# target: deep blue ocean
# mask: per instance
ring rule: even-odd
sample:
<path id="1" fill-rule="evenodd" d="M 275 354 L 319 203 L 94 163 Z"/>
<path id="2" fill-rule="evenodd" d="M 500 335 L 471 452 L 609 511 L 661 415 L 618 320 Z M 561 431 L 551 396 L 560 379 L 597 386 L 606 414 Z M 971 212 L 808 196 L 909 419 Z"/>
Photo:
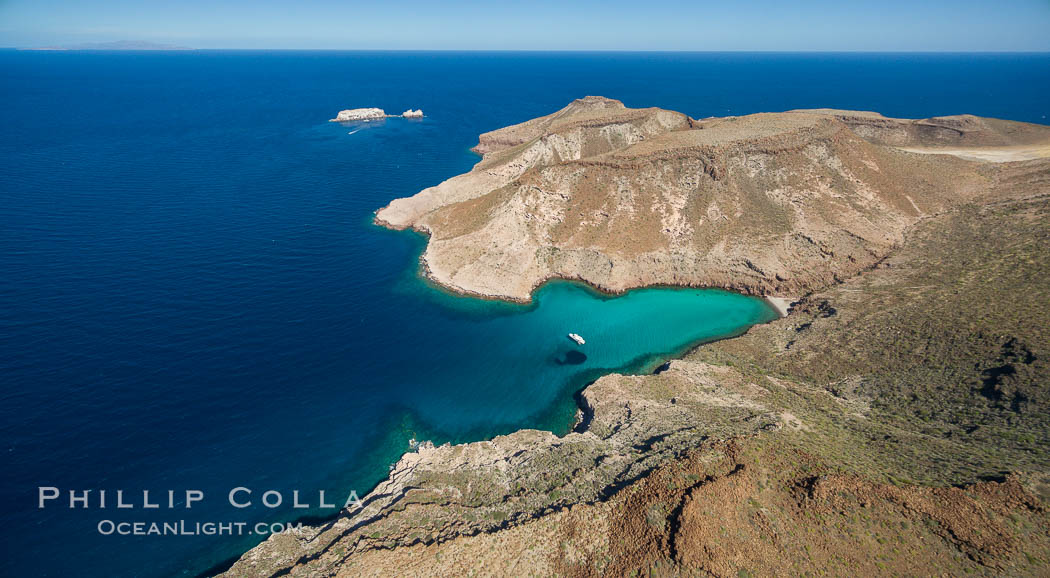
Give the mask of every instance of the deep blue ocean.
<path id="1" fill-rule="evenodd" d="M 658 106 L 700 117 L 817 107 L 873 110 L 901 118 L 965 113 L 1043 123 L 1050 114 L 1050 55 L 279 52 L 227 51 L 141 53 L 1 51 L 0 58 L 0 542 L 4 544 L 4 574 L 53 576 L 194 575 L 217 567 L 261 540 L 261 536 L 106 536 L 97 531 L 99 521 L 271 522 L 328 513 L 317 508 L 319 489 L 341 504 L 351 489 L 364 496 L 415 439 L 454 442 L 478 440 L 530 426 L 564 433 L 575 417 L 574 391 L 612 370 L 642 372 L 701 341 L 728 335 L 773 316 L 759 300 L 717 291 L 650 289 L 611 299 L 569 282 L 546 284 L 528 306 L 457 297 L 431 287 L 417 276 L 422 237 L 372 226 L 373 210 L 469 169 L 479 159 L 469 151 L 479 133 L 549 113 L 584 95 L 604 95 L 637 107 Z M 353 128 L 327 122 L 340 109 L 373 106 L 393 112 L 422 107 L 424 120 L 391 119 Z M 239 485 L 253 490 L 254 507 L 234 510 L 226 494 Z M 89 509 L 69 509 L 68 491 L 93 489 Z M 285 493 L 282 508 L 260 507 L 260 495 L 270 488 Z M 39 486 L 58 487 L 63 496 L 38 508 Z M 187 511 L 184 490 L 201 490 L 206 498 Z M 142 509 L 143 489 L 165 508 Z M 293 488 L 311 508 L 289 508 Z M 580 349 L 564 337 L 571 330 L 589 341 Z M 136 508 L 115 509 L 116 489 Z M 166 509 L 167 490 L 176 490 L 176 509 Z M 98 507 L 99 489 L 108 490 L 107 508 Z"/>

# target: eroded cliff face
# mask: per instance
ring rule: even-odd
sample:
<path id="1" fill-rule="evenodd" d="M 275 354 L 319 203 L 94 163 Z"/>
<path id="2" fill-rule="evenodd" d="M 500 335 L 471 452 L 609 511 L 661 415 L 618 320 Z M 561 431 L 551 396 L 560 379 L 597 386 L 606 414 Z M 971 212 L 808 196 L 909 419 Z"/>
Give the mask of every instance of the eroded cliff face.
<path id="1" fill-rule="evenodd" d="M 448 541 L 458 536 L 497 531 L 536 519 L 572 504 L 603 501 L 623 487 L 639 479 L 663 463 L 716 439 L 726 439 L 780 427 L 780 417 L 762 400 L 769 396 L 734 369 L 676 360 L 656 376 L 607 375 L 588 387 L 581 395 L 583 410 L 578 429 L 561 438 L 547 431 L 523 430 L 487 441 L 437 447 L 427 444 L 405 455 L 393 468 L 389 478 L 366 497 L 362 509 L 345 512 L 330 524 L 304 528 L 302 532 L 276 535 L 243 556 L 227 573 L 231 576 L 268 576 L 285 572 L 295 575 L 332 575 L 354 554 L 371 550 Z M 387 575 L 399 573 L 387 568 Z"/>
<path id="2" fill-rule="evenodd" d="M 473 170 L 406 199 L 399 199 L 377 212 L 376 222 L 396 228 L 414 227 L 431 235 L 422 261 L 430 278 L 464 293 L 526 301 L 535 287 L 549 278 L 579 279 L 611 292 L 653 284 L 723 287 L 754 294 L 800 294 L 824 287 L 872 266 L 901 242 L 903 230 L 917 220 L 967 200 L 989 185 L 990 173 L 981 163 L 953 156 L 916 153 L 900 147 L 1007 145 L 1047 141 L 1050 131 L 1045 127 L 966 116 L 913 121 L 886 118 L 874 113 L 820 110 L 693 120 L 684 115 L 659 109 L 629 109 L 611 99 L 586 97 L 549 116 L 481 135 L 477 149 L 484 157 Z"/>
<path id="3" fill-rule="evenodd" d="M 499 532 L 460 537 L 448 542 L 360 552 L 339 568 L 335 576 L 557 576 L 561 577 L 684 576 L 801 576 L 986 575 L 1037 576 L 1042 572 L 1036 557 L 1050 546 L 1050 536 L 1036 528 L 1048 521 L 1047 511 L 1016 477 L 959 488 L 930 488 L 876 483 L 843 474 L 805 454 L 766 440 L 752 439 L 705 448 L 665 466 L 606 502 L 577 505 Z"/>

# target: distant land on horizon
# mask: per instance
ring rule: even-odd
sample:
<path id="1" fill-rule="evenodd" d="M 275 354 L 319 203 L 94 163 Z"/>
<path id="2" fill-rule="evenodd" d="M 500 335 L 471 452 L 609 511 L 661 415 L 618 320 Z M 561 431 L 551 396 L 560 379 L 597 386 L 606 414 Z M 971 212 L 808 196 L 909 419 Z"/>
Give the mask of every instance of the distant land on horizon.
<path id="1" fill-rule="evenodd" d="M 195 50 L 194 48 L 176 45 L 165 44 L 145 41 L 136 41 L 122 40 L 124 41 L 84 43 L 64 45 L 25 48 L 22 50 L 51 51 L 104 50 Z"/>
<path id="2" fill-rule="evenodd" d="M 708 53 L 803 54 L 1010 54 L 1035 54 L 1050 55 L 1050 51 L 998 50 L 955 51 L 949 50 L 772 50 L 755 49 L 699 50 L 660 49 L 648 50 L 605 48 L 554 49 L 546 50 L 542 49 L 436 48 L 384 48 L 282 47 L 194 47 L 145 41 L 126 41 L 76 43 L 41 46 L 0 46 L 0 50 L 35 51 L 175 51 L 196 51 L 200 50 L 217 51 L 308 51 L 331 52 L 451 52 L 488 53 L 514 52 L 527 53 L 681 53 L 685 54 Z"/>

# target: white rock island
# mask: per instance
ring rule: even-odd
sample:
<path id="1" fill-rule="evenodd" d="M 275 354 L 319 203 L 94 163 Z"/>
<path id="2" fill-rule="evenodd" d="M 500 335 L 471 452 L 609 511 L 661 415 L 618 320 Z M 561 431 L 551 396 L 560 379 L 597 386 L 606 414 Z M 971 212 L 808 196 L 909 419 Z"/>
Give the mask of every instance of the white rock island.
<path id="1" fill-rule="evenodd" d="M 379 108 L 359 108 L 357 109 L 349 109 L 340 111 L 335 118 L 330 120 L 330 122 L 349 122 L 384 118 L 388 117 L 384 110 Z"/>
<path id="2" fill-rule="evenodd" d="M 422 109 L 408 109 L 400 115 L 388 115 L 382 108 L 358 108 L 356 109 L 348 109 L 339 111 L 336 118 L 330 119 L 330 122 L 345 122 L 366 121 L 400 116 L 406 118 L 422 118 L 424 115 Z"/>

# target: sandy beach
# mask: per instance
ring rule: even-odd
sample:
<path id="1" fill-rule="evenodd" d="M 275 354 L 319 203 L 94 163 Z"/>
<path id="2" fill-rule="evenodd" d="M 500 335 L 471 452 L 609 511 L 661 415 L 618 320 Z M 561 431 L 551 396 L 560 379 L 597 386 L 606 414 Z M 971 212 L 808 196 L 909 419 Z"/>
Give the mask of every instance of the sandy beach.
<path id="1" fill-rule="evenodd" d="M 775 309 L 776 309 L 780 317 L 786 317 L 789 313 L 792 305 L 799 300 L 796 298 L 766 296 L 762 298 Z"/>

